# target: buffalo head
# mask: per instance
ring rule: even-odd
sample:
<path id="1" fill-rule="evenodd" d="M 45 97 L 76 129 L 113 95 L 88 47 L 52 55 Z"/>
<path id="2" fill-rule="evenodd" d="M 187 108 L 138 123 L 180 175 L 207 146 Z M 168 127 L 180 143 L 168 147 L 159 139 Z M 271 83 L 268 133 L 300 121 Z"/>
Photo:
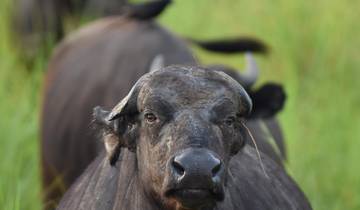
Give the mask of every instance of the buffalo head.
<path id="1" fill-rule="evenodd" d="M 213 207 L 216 203 L 224 199 L 229 161 L 244 145 L 245 131 L 242 121 L 251 111 L 252 103 L 248 95 L 241 85 L 229 76 L 221 72 L 195 67 L 171 66 L 161 70 L 153 71 L 141 77 L 128 94 L 110 113 L 97 107 L 94 113 L 96 121 L 102 124 L 105 130 L 104 139 L 111 165 L 115 165 L 122 147 L 127 148 L 136 153 L 138 177 L 145 193 L 153 198 L 160 206 L 165 206 L 169 209 L 199 209 Z"/>

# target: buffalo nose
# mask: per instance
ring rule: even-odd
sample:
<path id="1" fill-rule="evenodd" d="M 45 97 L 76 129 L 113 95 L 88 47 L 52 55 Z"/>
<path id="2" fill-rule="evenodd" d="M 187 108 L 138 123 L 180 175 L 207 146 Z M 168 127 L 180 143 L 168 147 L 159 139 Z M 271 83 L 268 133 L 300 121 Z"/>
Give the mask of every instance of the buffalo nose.
<path id="1" fill-rule="evenodd" d="M 219 158 L 215 157 L 216 156 L 206 149 L 188 149 L 173 158 L 172 165 L 173 170 L 177 177 L 179 182 L 190 180 L 203 180 L 201 181 L 209 180 L 213 183 L 220 176 L 222 169 L 222 164 Z"/>

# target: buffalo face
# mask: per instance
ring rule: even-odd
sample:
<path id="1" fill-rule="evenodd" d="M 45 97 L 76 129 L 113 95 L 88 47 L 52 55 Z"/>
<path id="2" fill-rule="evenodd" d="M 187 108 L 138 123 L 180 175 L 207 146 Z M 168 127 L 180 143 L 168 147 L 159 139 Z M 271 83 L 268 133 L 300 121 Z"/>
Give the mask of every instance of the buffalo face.
<path id="1" fill-rule="evenodd" d="M 196 209 L 214 206 L 216 202 L 224 199 L 228 167 L 231 157 L 239 151 L 244 143 L 244 132 L 242 118 L 250 112 L 251 102 L 247 94 L 240 85 L 224 73 L 196 68 L 174 66 L 150 73 L 142 77 L 135 85 L 127 97 L 116 106 L 110 114 L 98 109 L 95 114 L 108 129 L 107 135 L 113 141 L 107 140 L 113 144 L 107 146 L 111 164 L 115 162 L 122 146 L 136 152 L 139 179 L 144 187 L 144 192 L 153 197 L 161 205 L 171 207 L 175 209 Z"/>

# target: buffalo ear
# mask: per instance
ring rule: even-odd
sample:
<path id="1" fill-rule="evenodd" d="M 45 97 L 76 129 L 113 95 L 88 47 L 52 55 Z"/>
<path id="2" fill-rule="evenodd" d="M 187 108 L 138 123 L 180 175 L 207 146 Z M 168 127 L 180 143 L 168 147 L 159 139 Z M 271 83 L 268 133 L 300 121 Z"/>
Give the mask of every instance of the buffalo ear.
<path id="1" fill-rule="evenodd" d="M 268 118 L 272 117 L 280 111 L 282 110 L 286 100 L 286 94 L 282 86 L 277 84 L 272 83 L 268 83 L 258 89 L 250 92 L 250 96 L 253 102 L 253 110 L 250 116 L 249 117 L 250 119 L 259 118 Z"/>
<path id="2" fill-rule="evenodd" d="M 135 151 L 135 141 L 129 133 L 132 127 L 133 126 L 128 126 L 133 123 L 132 118 L 137 111 L 136 103 L 137 99 L 139 83 L 137 83 L 130 91 L 127 96 L 120 101 L 111 111 L 106 111 L 99 107 L 95 107 L 93 112 L 95 123 L 100 126 L 103 130 L 103 139 L 110 163 L 113 167 L 117 161 L 119 157 L 122 147 L 128 148 L 131 151 Z"/>
<path id="3" fill-rule="evenodd" d="M 94 117 L 96 124 L 100 124 L 104 131 L 104 141 L 105 145 L 111 165 L 115 164 L 119 157 L 122 147 L 125 147 L 134 152 L 136 149 L 136 134 L 135 117 L 138 113 L 137 104 L 137 100 L 139 92 L 142 86 L 148 79 L 148 75 L 144 75 L 138 80 L 127 95 L 109 112 L 97 107 L 94 110 Z"/>
<path id="4" fill-rule="evenodd" d="M 94 108 L 93 114 L 94 120 L 97 125 L 102 128 L 103 132 L 103 139 L 106 151 L 107 152 L 109 161 L 111 166 L 115 165 L 115 164 L 118 159 L 120 154 L 121 148 L 125 146 L 126 144 L 123 139 L 120 135 L 121 131 L 125 129 L 124 128 L 120 128 L 121 126 L 119 120 L 114 120 L 112 121 L 108 120 L 110 112 L 105 110 L 98 106 Z"/>

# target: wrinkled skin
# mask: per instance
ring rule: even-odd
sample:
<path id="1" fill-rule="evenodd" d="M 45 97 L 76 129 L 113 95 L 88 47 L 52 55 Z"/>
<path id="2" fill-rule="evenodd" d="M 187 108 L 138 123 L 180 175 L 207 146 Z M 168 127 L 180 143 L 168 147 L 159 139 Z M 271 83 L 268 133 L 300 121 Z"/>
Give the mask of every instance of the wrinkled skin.
<path id="1" fill-rule="evenodd" d="M 186 67 L 174 66 L 145 75 L 137 82 L 130 93 L 109 114 L 99 116 L 95 111 L 95 118 L 104 128 L 104 138 L 113 138 L 119 147 L 128 148 L 131 152 L 122 151 L 124 153 L 113 169 L 109 169 L 109 158 L 121 151 L 106 146 L 108 154 L 107 159 L 102 155 L 96 160 L 65 196 L 60 204 L 59 209 L 126 209 L 195 210 L 228 209 L 312 209 L 301 191 L 282 169 L 264 155 L 264 172 L 259 166 L 252 149 L 246 148 L 245 139 L 246 131 L 243 124 L 244 117 L 251 111 L 251 100 L 242 87 L 235 81 L 225 74 L 196 67 Z M 89 191 L 86 183 L 96 182 L 96 187 Z M 90 200 L 92 195 L 96 195 L 96 201 Z M 96 167 L 100 174 L 93 174 Z M 108 179 L 104 178 L 108 174 Z"/>
<path id="2" fill-rule="evenodd" d="M 178 189 L 200 189 L 207 192 L 195 192 L 191 194 L 192 199 L 196 198 L 199 203 L 193 203 L 188 200 L 186 192 L 181 199 L 184 203 L 176 202 L 177 206 L 181 206 L 185 203 L 196 208 L 213 203 L 212 199 L 205 196 L 204 203 L 201 198 L 207 193 L 219 199 L 223 198 L 224 177 L 219 175 L 219 181 L 207 183 L 202 183 L 203 180 L 191 180 L 186 183 L 174 183 L 176 178 L 170 166 L 171 158 L 184 151 L 198 149 L 195 153 L 212 153 L 220 160 L 222 167 L 226 169 L 230 159 L 244 143 L 244 135 L 239 116 L 247 114 L 239 110 L 237 106 L 242 103 L 234 92 L 229 91 L 227 86 L 222 87 L 221 82 L 185 75 L 177 75 L 175 69 L 170 69 L 168 74 L 163 73 L 157 77 L 153 77 L 151 81 L 143 86 L 139 94 L 138 108 L 140 112 L 138 117 L 143 118 L 150 114 L 156 115 L 156 121 L 151 121 L 147 119 L 139 121 L 139 136 L 137 154 L 139 175 L 143 183 L 148 183 L 150 194 L 176 196 L 178 192 L 172 193 Z M 196 69 L 200 75 L 208 71 Z M 187 161 L 196 161 L 196 158 L 189 157 Z M 171 206 L 171 202 L 167 201 L 164 205 Z M 215 188 L 207 188 L 213 184 Z"/>

